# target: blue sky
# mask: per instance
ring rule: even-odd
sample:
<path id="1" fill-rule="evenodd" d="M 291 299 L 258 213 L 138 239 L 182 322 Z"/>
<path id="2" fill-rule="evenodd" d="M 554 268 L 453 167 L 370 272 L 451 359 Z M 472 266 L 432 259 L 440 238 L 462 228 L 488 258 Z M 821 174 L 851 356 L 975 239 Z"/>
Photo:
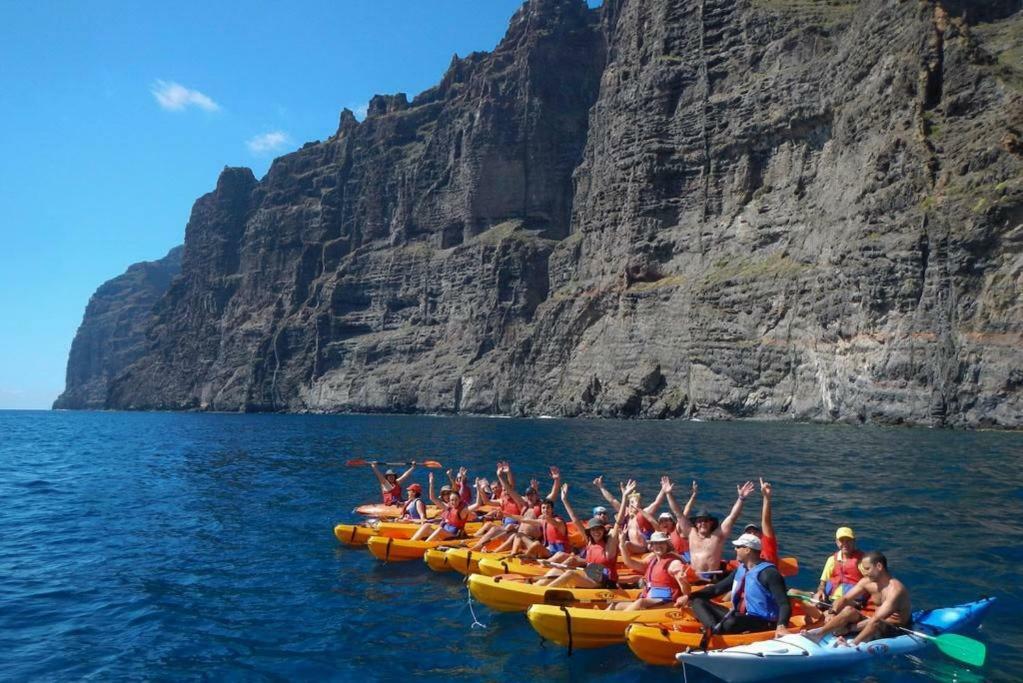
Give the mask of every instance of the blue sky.
<path id="1" fill-rule="evenodd" d="M 261 178 L 273 157 L 334 133 L 341 108 L 348 106 L 360 115 L 372 94 L 404 91 L 411 96 L 437 83 L 453 55 L 494 48 L 522 0 L 335 0 L 331 2 L 211 2 L 135 3 L 110 1 L 48 2 L 3 2 L 4 21 L 0 33 L 0 87 L 6 105 L 0 109 L 0 306 L 0 408 L 47 408 L 63 388 L 68 350 L 91 293 L 103 282 L 123 272 L 133 262 L 156 259 L 181 242 L 192 202 L 213 187 L 223 165 L 247 165 Z"/>

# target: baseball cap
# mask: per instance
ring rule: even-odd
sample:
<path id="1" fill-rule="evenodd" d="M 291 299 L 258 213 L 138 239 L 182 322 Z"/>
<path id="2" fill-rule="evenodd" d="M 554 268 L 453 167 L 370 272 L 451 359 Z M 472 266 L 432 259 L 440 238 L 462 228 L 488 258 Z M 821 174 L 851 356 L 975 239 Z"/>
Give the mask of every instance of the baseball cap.
<path id="1" fill-rule="evenodd" d="M 594 517 L 588 521 L 585 528 L 588 530 L 598 527 L 605 527 L 605 523 L 600 518 Z"/>
<path id="2" fill-rule="evenodd" d="M 592 514 L 595 516 L 599 514 L 607 514 L 607 508 L 603 506 L 595 506 L 592 511 Z"/>
<path id="3" fill-rule="evenodd" d="M 762 548 L 761 540 L 753 535 L 744 533 L 732 542 L 733 546 L 738 547 L 746 547 L 755 550 L 761 550 Z"/>
<path id="4" fill-rule="evenodd" d="M 663 519 L 668 519 L 673 520 L 675 519 L 673 515 L 669 512 L 663 512 L 658 516 L 658 520 Z"/>
<path id="5" fill-rule="evenodd" d="M 844 538 L 855 539 L 856 537 L 854 532 L 852 528 L 848 527 L 841 527 L 837 529 L 835 536 L 836 539 L 840 539 Z"/>
<path id="6" fill-rule="evenodd" d="M 753 523 L 749 523 L 744 528 L 744 532 L 755 531 L 759 533 L 763 533 L 762 528 L 758 525 Z"/>
<path id="7" fill-rule="evenodd" d="M 396 472 L 392 469 L 388 469 L 384 472 L 385 476 L 390 475 L 396 475 Z"/>

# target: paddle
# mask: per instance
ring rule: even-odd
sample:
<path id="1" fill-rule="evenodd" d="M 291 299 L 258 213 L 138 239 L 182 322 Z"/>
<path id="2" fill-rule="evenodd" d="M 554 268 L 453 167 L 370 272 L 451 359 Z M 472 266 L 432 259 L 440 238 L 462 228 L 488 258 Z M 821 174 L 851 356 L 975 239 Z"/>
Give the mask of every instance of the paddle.
<path id="1" fill-rule="evenodd" d="M 953 659 L 974 667 L 982 667 L 986 659 L 986 645 L 979 641 L 959 634 L 947 633 L 932 635 L 916 631 L 900 626 L 895 627 L 916 637 L 933 642 L 939 651 Z M 822 607 L 832 607 L 828 603 L 817 600 L 810 596 L 791 590 L 787 596 Z"/>
<path id="2" fill-rule="evenodd" d="M 368 461 L 364 459 L 354 459 L 346 461 L 346 466 L 363 466 L 371 464 L 381 464 L 387 466 L 401 467 L 404 466 L 412 466 L 413 464 L 435 469 L 444 467 L 438 461 L 432 460 L 418 461 L 414 463 L 410 462 L 384 462 Z"/>

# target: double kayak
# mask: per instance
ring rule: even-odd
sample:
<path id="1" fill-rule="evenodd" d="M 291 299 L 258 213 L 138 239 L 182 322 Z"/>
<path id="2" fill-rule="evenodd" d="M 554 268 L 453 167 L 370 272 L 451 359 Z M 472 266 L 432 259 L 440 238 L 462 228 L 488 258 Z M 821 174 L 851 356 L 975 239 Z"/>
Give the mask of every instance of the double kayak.
<path id="1" fill-rule="evenodd" d="M 504 612 L 524 612 L 534 604 L 562 604 L 605 606 L 611 601 L 620 600 L 634 600 L 639 597 L 640 590 L 577 588 L 553 588 L 529 582 L 531 578 L 515 575 L 486 576 L 479 574 L 471 574 L 467 580 L 469 591 L 476 600 L 493 610 Z"/>
<path id="2" fill-rule="evenodd" d="M 794 677 L 837 668 L 844 668 L 879 658 L 910 653 L 928 647 L 930 639 L 907 633 L 902 635 L 870 641 L 855 647 L 840 644 L 829 634 L 818 644 L 800 635 L 787 635 L 779 638 L 707 652 L 697 651 L 679 653 L 675 658 L 685 666 L 692 666 L 730 683 L 749 683 L 785 677 Z M 914 612 L 912 630 L 932 636 L 957 632 L 976 627 L 993 605 L 995 598 L 983 599 L 953 607 Z"/>
<path id="3" fill-rule="evenodd" d="M 636 623 L 629 626 L 625 633 L 626 641 L 629 647 L 637 657 L 648 664 L 664 666 L 673 666 L 677 664 L 676 655 L 688 649 L 700 647 L 703 633 L 698 626 L 688 621 L 649 625 Z M 735 634 L 713 634 L 706 645 L 708 650 L 722 649 L 771 639 L 775 637 L 775 630 Z M 803 627 L 805 617 L 800 614 L 791 618 L 789 627 L 798 629 Z"/>
<path id="4" fill-rule="evenodd" d="M 353 524 L 339 524 L 334 527 L 335 537 L 344 544 L 352 546 L 364 546 L 372 536 L 380 536 L 398 539 L 410 539 L 422 525 L 410 522 L 382 521 L 380 522 Z M 466 524 L 467 533 L 472 533 L 479 529 L 482 523 L 476 522 L 471 522 Z"/>
<path id="5" fill-rule="evenodd" d="M 570 649 L 599 648 L 626 642 L 626 629 L 635 624 L 654 625 L 670 622 L 680 630 L 699 630 L 700 626 L 689 608 L 669 607 L 628 611 L 606 611 L 603 604 L 598 603 L 589 606 L 583 605 L 574 606 L 546 604 L 535 604 L 528 609 L 527 616 L 532 626 L 542 638 Z M 793 615 L 803 615 L 802 602 L 792 601 Z M 720 604 L 728 607 L 728 595 L 715 599 Z"/>

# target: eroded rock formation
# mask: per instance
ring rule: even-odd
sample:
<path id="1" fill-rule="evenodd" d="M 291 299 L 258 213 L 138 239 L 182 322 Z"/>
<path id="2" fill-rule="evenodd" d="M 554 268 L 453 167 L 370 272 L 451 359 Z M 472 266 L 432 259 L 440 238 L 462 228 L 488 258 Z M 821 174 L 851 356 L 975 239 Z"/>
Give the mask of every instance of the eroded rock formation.
<path id="1" fill-rule="evenodd" d="M 182 273 L 156 306 L 147 351 L 111 381 L 105 405 L 124 408 L 326 411 L 359 410 L 663 417 L 694 415 L 1019 427 L 1023 422 L 1023 54 L 1023 17 L 1018 2 L 963 3 L 909 0 L 609 0 L 597 11 L 578 0 L 530 0 L 514 17 L 496 50 L 454 59 L 439 85 L 409 101 L 402 95 L 376 97 L 364 123 L 343 111 L 336 135 L 276 160 L 261 182 L 245 169 L 225 169 L 214 192 L 197 201 L 186 231 Z"/>

